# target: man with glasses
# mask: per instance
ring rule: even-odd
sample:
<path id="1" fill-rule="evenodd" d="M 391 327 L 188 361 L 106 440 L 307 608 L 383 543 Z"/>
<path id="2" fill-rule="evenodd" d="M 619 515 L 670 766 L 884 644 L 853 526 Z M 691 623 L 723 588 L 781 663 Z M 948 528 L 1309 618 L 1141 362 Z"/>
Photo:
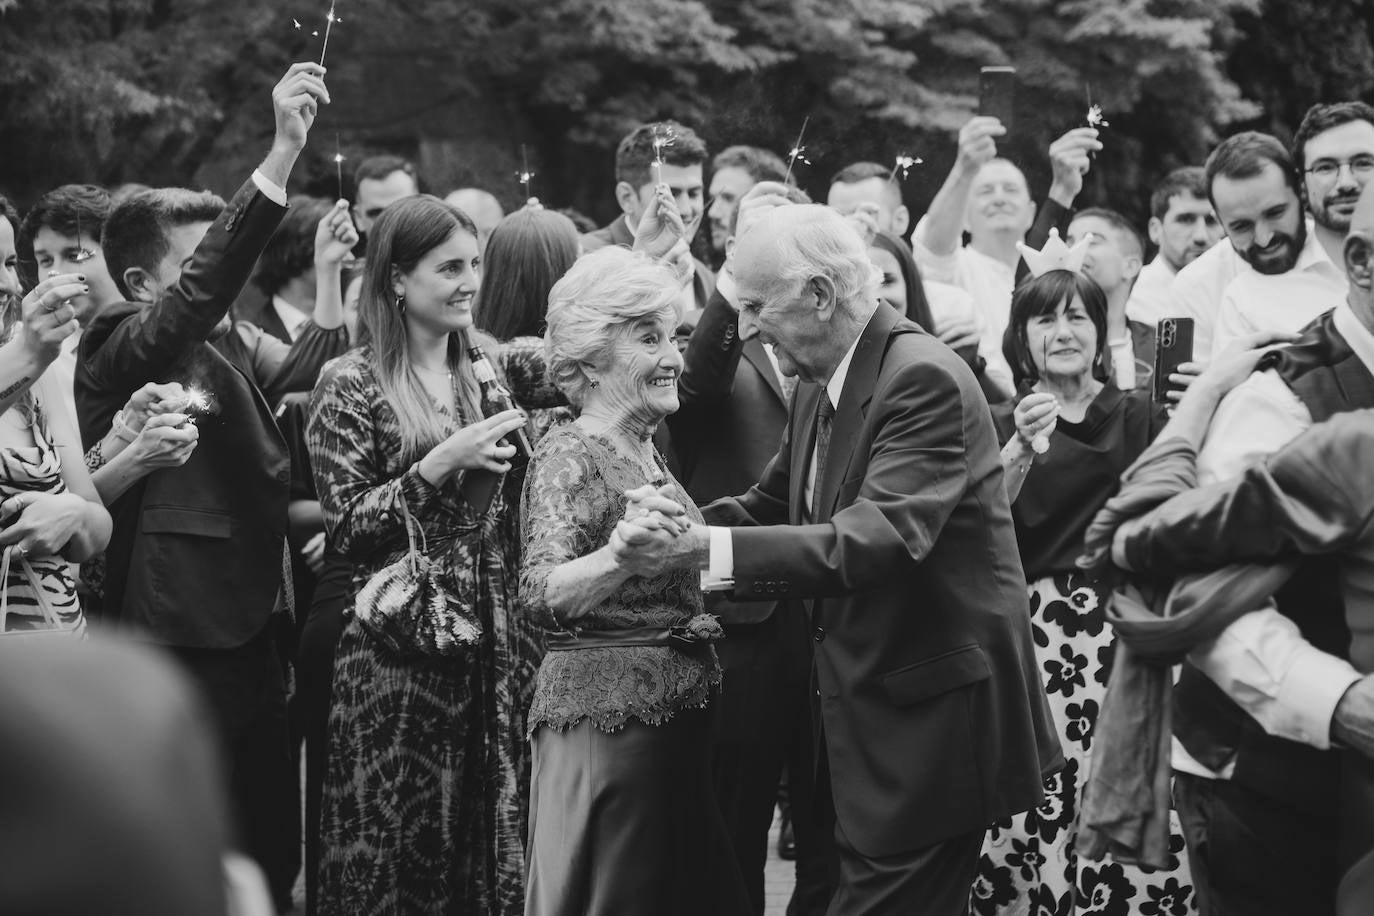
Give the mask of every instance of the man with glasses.
<path id="1" fill-rule="evenodd" d="M 1237 340 L 1257 332 L 1295 332 L 1343 300 L 1348 285 L 1341 267 L 1343 243 L 1362 189 L 1374 172 L 1374 107 L 1358 101 L 1312 106 L 1294 137 L 1292 166 L 1271 162 L 1256 175 L 1212 176 L 1208 190 L 1233 246 L 1254 271 L 1242 270 L 1223 292 L 1209 354 L 1215 356 Z M 1298 201 L 1305 205 L 1309 218 L 1304 220 Z"/>

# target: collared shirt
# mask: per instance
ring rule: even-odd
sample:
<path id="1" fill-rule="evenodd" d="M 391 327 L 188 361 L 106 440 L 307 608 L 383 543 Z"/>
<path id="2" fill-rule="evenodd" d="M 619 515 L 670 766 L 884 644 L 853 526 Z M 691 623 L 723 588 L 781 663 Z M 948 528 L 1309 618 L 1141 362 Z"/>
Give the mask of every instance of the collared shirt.
<path id="1" fill-rule="evenodd" d="M 1162 254 L 1158 254 L 1142 268 L 1136 279 L 1126 306 L 1126 315 L 1129 320 L 1139 322 L 1153 328 L 1162 318 L 1179 316 L 1169 315 L 1170 289 L 1177 274 Z"/>
<path id="2" fill-rule="evenodd" d="M 1136 386 L 1136 361 L 1133 340 L 1129 331 L 1124 336 L 1114 339 L 1109 339 L 1107 348 L 1111 355 L 1113 375 L 1113 380 L 1117 388 L 1123 391 L 1133 390 Z"/>
<path id="3" fill-rule="evenodd" d="M 1227 285 L 1220 301 L 1210 352 L 1213 359 L 1238 339 L 1257 332 L 1297 332 L 1317 317 L 1344 300 L 1348 290 L 1348 284 L 1343 268 L 1333 263 L 1310 227 L 1306 241 L 1293 268 L 1283 274 L 1265 275 L 1251 269 L 1240 273 Z"/>
<path id="4" fill-rule="evenodd" d="M 922 217 L 912 236 L 913 253 L 923 278 L 961 288 L 972 297 L 980 337 L 979 354 L 986 362 L 985 374 L 1009 395 L 1014 391 L 1011 370 L 1002 352 L 1003 338 L 1009 319 L 1011 297 L 1015 282 L 1015 268 L 980 252 L 971 246 L 963 246 L 946 255 L 936 255 L 923 244 L 926 217 Z"/>
<path id="5" fill-rule="evenodd" d="M 702 588 L 706 590 L 718 590 L 729 587 L 733 582 L 734 569 L 733 558 L 733 541 L 728 527 L 709 526 L 710 550 L 708 569 L 702 572 Z M 826 389 L 833 405 L 838 406 L 857 345 L 867 327 L 866 323 L 844 354 L 827 384 Z M 816 482 L 815 477 L 816 453 L 814 444 L 808 465 L 806 482 L 803 495 L 807 512 L 811 510 Z"/>
<path id="6" fill-rule="evenodd" d="M 1194 321 L 1194 353 L 1205 357 L 1213 351 L 1213 331 L 1221 299 L 1228 285 L 1238 274 L 1254 271 L 1239 255 L 1227 239 L 1223 238 L 1176 274 L 1169 290 L 1168 302 L 1161 317 L 1191 317 Z"/>
<path id="7" fill-rule="evenodd" d="M 1316 649 L 1301 634 L 1296 624 L 1271 604 L 1239 618 L 1210 643 L 1201 644 L 1189 654 L 1189 660 L 1272 734 L 1323 749 L 1330 747 L 1330 726 L 1337 702 L 1360 674 L 1346 661 Z M 1225 397 L 1214 415 L 1198 457 L 1199 486 L 1233 478 L 1250 465 L 1282 448 L 1313 425 L 1309 410 L 1273 370 L 1252 375 Z M 1345 303 L 1340 304 L 1333 315 L 1333 324 L 1364 364 L 1374 372 L 1374 337 Z M 1234 762 L 1216 773 L 1195 760 L 1175 740 L 1173 764 L 1177 770 L 1211 778 L 1229 778 L 1234 770 Z"/>
<path id="8" fill-rule="evenodd" d="M 302 328 L 310 319 L 309 315 L 278 295 L 274 295 L 271 300 L 273 308 L 282 322 L 292 343 L 298 338 Z"/>
<path id="9" fill-rule="evenodd" d="M 74 395 L 74 376 L 78 361 L 78 350 L 83 331 L 79 329 L 60 343 L 59 353 L 49 367 L 56 377 L 70 416 L 74 421 L 77 416 Z"/>

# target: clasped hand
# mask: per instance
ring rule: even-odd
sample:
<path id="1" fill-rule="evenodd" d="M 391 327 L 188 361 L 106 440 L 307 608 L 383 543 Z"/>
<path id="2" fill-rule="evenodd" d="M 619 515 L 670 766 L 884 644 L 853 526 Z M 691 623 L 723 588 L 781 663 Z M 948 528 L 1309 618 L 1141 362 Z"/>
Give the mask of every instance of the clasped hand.
<path id="1" fill-rule="evenodd" d="M 673 488 L 669 486 L 657 487 L 646 485 L 626 492 L 627 501 L 624 516 L 617 524 L 611 536 L 609 545 L 618 565 L 635 575 L 648 576 L 657 574 L 670 567 L 683 546 L 676 542 L 691 526 L 684 507 L 672 499 Z"/>

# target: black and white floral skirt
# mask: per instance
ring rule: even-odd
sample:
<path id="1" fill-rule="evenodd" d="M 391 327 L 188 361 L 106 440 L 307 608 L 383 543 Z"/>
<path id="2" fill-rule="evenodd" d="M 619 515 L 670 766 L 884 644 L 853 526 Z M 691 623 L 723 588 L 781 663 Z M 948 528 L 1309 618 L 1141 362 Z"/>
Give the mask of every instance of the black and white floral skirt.
<path id="1" fill-rule="evenodd" d="M 1047 799 L 1041 807 L 993 824 L 986 837 L 970 905 L 974 914 L 1057 916 L 1096 914 L 1103 916 L 1184 916 L 1198 912 L 1177 815 L 1171 815 L 1170 868 L 1162 870 L 1117 864 L 1109 856 L 1102 861 L 1080 860 L 1074 849 L 1078 804 L 1092 759 L 1093 734 L 1112 664 L 1114 639 L 1104 616 L 1104 596 L 1079 573 L 1042 578 L 1029 586 L 1031 619 L 1037 660 L 1063 745 L 1067 766 L 1046 782 Z"/>

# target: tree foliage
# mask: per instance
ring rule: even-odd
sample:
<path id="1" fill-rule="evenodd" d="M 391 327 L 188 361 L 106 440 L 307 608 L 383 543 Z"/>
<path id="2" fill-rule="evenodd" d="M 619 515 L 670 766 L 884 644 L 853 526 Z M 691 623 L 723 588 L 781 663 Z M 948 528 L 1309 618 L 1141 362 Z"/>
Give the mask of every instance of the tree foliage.
<path id="1" fill-rule="evenodd" d="M 473 179 L 511 199 L 522 144 L 539 172 L 536 191 L 555 204 L 571 203 L 604 217 L 610 209 L 610 161 L 617 138 L 639 121 L 670 115 L 698 128 L 713 148 L 742 141 L 788 151 L 807 117 L 807 165 L 798 164 L 798 178 L 818 196 L 837 168 L 862 157 L 887 162 L 902 151 L 924 157 L 905 190 L 915 208 L 928 203 L 953 156 L 953 133 L 973 111 L 979 66 L 1010 63 L 1018 69 L 1018 117 L 1006 147 L 1042 188 L 1048 174 L 1044 151 L 1054 136 L 1083 122 L 1089 91 L 1111 122 L 1086 198 L 1140 214 L 1150 184 L 1171 166 L 1200 161 L 1217 136 L 1236 123 L 1291 124 L 1310 100 L 1367 92 L 1373 81 L 1366 5 L 1352 0 L 863 0 L 464 0 L 340 0 L 327 62 L 334 103 L 320 122 L 303 177 L 327 194 L 332 184 L 333 131 L 352 158 L 370 149 L 391 148 L 419 157 L 438 182 Z M 0 0 L 0 110 L 7 128 L 0 182 L 23 200 L 64 180 L 226 183 L 261 155 L 272 127 L 266 92 L 290 60 L 318 57 L 326 0 Z"/>

